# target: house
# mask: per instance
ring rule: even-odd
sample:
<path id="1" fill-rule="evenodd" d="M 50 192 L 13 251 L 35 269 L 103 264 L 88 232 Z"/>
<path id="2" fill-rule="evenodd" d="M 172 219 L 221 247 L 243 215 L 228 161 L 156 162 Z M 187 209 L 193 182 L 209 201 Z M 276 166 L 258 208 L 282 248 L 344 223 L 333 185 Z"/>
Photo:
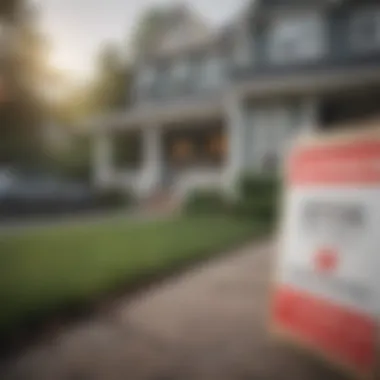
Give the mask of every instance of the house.
<path id="1" fill-rule="evenodd" d="M 194 188 L 205 187 L 219 188 L 231 191 L 242 172 L 277 171 L 291 141 L 300 134 L 314 133 L 326 130 L 339 123 L 369 117 L 380 111 L 380 3 L 376 0 L 257 0 L 248 4 L 239 17 L 217 31 L 211 30 L 188 9 L 178 13 L 178 21 L 159 34 L 151 50 L 138 57 L 134 70 L 133 104 L 124 110 L 92 120 L 94 132 L 94 180 L 98 186 L 120 186 L 132 189 L 142 197 L 149 197 L 163 191 L 180 198 Z"/>

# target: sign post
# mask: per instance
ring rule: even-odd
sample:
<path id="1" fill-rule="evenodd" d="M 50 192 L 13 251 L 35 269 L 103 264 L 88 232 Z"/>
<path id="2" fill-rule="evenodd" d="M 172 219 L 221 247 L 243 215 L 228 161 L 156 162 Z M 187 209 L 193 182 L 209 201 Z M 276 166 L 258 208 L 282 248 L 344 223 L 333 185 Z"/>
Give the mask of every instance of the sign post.
<path id="1" fill-rule="evenodd" d="M 274 330 L 292 341 L 320 355 L 333 364 L 345 369 L 358 378 L 375 378 L 377 333 L 380 304 L 380 130 L 376 133 L 360 134 L 339 138 L 324 138 L 299 144 L 290 155 L 286 173 L 286 185 L 280 250 L 277 262 L 272 315 Z"/>

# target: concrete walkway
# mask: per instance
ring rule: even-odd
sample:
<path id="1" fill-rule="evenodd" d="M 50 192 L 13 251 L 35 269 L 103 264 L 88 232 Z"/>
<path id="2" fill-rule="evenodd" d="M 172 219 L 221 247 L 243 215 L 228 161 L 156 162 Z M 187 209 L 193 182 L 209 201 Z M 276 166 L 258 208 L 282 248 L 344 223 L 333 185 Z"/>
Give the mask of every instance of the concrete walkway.
<path id="1" fill-rule="evenodd" d="M 99 380 L 222 380 L 301 379 L 305 380 L 338 379 L 338 376 L 306 356 L 276 344 L 269 338 L 267 331 L 268 298 L 272 247 L 268 244 L 250 244 L 226 257 L 203 265 L 131 299 L 119 300 L 110 308 L 95 315 L 89 320 L 84 320 L 64 329 L 10 361 L 0 374 L 0 378 L 6 380 Z"/>

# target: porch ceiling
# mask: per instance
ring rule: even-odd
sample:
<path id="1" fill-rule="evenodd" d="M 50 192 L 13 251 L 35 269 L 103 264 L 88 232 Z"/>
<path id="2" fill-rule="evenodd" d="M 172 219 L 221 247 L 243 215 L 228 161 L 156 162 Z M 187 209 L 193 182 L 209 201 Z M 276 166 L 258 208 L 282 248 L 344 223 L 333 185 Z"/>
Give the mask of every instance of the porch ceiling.
<path id="1" fill-rule="evenodd" d="M 195 101 L 185 101 L 180 104 L 176 102 L 171 104 L 151 105 L 143 105 L 124 112 L 117 112 L 100 117 L 90 122 L 94 128 L 98 130 L 139 129 L 148 125 L 155 125 L 160 126 L 180 124 L 187 124 L 195 122 L 206 122 L 210 120 L 214 120 L 222 117 L 223 108 L 222 103 L 222 99 L 216 99 L 205 101 L 199 99 Z"/>

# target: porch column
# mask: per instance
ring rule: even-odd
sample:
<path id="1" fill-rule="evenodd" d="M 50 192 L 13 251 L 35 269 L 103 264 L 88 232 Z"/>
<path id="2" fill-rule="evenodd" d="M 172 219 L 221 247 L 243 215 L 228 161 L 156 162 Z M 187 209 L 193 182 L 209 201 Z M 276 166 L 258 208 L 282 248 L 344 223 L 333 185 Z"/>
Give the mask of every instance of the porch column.
<path id="1" fill-rule="evenodd" d="M 318 98 L 314 98 L 307 100 L 304 106 L 304 121 L 303 126 L 302 133 L 309 134 L 313 134 L 317 133 L 320 128 L 320 102 Z"/>
<path id="2" fill-rule="evenodd" d="M 93 144 L 93 179 L 95 186 L 100 187 L 105 187 L 109 185 L 111 181 L 113 172 L 112 159 L 113 154 L 112 143 L 111 139 L 110 134 L 103 130 L 97 130 L 95 132 Z"/>
<path id="3" fill-rule="evenodd" d="M 162 149 L 161 128 L 157 125 L 149 125 L 142 130 L 143 138 L 143 173 L 141 186 L 141 190 L 145 196 L 154 192 L 160 185 L 162 174 Z"/>
<path id="4" fill-rule="evenodd" d="M 243 172 L 245 163 L 245 118 L 242 99 L 236 95 L 227 97 L 225 104 L 226 119 L 227 141 L 227 157 L 223 183 L 226 191 L 234 193 L 236 189 L 235 185 L 241 173 Z"/>

